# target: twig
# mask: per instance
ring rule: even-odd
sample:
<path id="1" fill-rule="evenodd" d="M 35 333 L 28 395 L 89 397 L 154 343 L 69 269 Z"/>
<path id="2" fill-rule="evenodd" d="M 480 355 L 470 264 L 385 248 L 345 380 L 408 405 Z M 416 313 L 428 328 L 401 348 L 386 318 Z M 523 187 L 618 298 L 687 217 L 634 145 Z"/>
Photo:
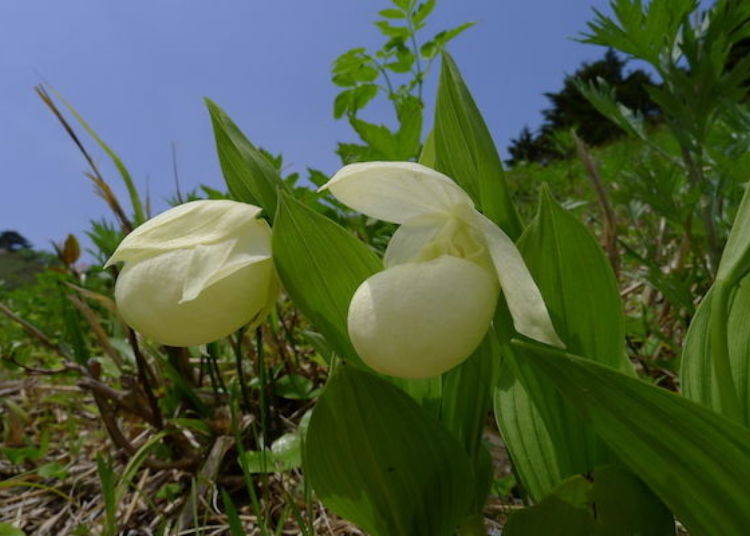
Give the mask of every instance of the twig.
<path id="1" fill-rule="evenodd" d="M 61 346 L 55 343 L 34 325 L 17 315 L 8 307 L 1 302 L 0 303 L 0 312 L 11 320 L 18 324 L 31 336 L 36 339 L 44 345 L 58 354 L 65 357 L 69 357 L 69 353 Z"/>
<path id="2" fill-rule="evenodd" d="M 583 140 L 572 129 L 571 133 L 576 145 L 578 155 L 586 170 L 588 176 L 597 195 L 598 201 L 603 214 L 603 224 L 604 246 L 616 276 L 617 277 L 619 273 L 620 260 L 617 245 L 617 227 L 616 218 L 610 202 L 608 194 L 602 180 L 597 166 L 588 148 Z"/>
<path id="3" fill-rule="evenodd" d="M 34 88 L 38 95 L 56 117 L 84 157 L 91 168 L 91 173 L 84 173 L 88 178 L 92 180 L 98 189 L 98 193 L 104 198 L 119 220 L 124 231 L 129 233 L 134 227 L 127 217 L 119 202 L 109 186 L 104 179 L 93 159 L 88 152 L 71 126 L 67 121 L 55 103 L 41 84 Z"/>
<path id="4" fill-rule="evenodd" d="M 135 332 L 132 328 L 128 328 L 128 335 L 129 341 L 135 355 L 139 378 L 154 416 L 154 420 L 155 426 L 159 429 L 163 429 L 163 418 L 156 398 L 153 392 L 149 376 L 154 377 L 140 349 Z"/>
<path id="5" fill-rule="evenodd" d="M 114 362 L 118 369 L 122 371 L 124 367 L 124 363 L 118 351 L 112 346 L 106 333 L 99 322 L 94 312 L 83 300 L 72 294 L 68 294 L 67 297 L 71 302 L 82 314 L 89 324 L 101 348 Z"/>

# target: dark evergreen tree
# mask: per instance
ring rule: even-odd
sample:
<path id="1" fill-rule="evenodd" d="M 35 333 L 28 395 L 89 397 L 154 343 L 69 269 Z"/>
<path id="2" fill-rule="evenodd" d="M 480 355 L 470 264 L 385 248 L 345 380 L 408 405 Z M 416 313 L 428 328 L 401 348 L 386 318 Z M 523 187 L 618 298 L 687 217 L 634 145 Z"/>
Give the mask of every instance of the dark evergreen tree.
<path id="1" fill-rule="evenodd" d="M 17 231 L 7 230 L 0 233 L 0 250 L 13 251 L 24 249 L 30 249 L 31 245 L 29 241 L 19 233 Z"/>
<path id="2" fill-rule="evenodd" d="M 621 135 L 622 131 L 610 121 L 603 117 L 576 88 L 574 81 L 578 79 L 589 81 L 601 78 L 614 88 L 619 101 L 650 119 L 658 119 L 659 109 L 651 99 L 646 88 L 653 82 L 649 74 L 642 70 L 637 69 L 625 74 L 625 61 L 609 49 L 603 59 L 590 63 L 585 63 L 574 73 L 565 77 L 561 91 L 545 93 L 552 106 L 542 111 L 544 122 L 536 134 L 532 134 L 528 127 L 524 127 L 519 137 L 512 140 L 508 150 L 511 156 L 507 163 L 512 164 L 523 160 L 546 163 L 562 156 L 553 142 L 553 136 L 555 132 L 575 127 L 580 137 L 590 145 L 601 145 Z"/>

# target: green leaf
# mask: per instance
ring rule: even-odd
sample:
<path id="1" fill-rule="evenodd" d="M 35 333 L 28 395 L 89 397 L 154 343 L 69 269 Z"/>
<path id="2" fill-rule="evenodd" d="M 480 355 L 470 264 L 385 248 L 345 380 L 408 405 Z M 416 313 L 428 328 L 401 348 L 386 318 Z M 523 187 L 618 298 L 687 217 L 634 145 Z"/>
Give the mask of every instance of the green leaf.
<path id="1" fill-rule="evenodd" d="M 410 71 L 415 61 L 415 56 L 408 49 L 397 52 L 396 61 L 386 63 L 384 66 L 390 70 L 397 73 L 406 73 Z"/>
<path id="2" fill-rule="evenodd" d="M 605 466 L 595 470 L 588 478 L 578 475 L 569 478 L 538 504 L 512 514 L 504 528 L 506 536 L 521 536 L 539 534 L 554 534 L 558 536 L 577 536 L 581 535 L 602 536 L 666 536 L 675 534 L 674 521 L 670 512 L 657 500 L 651 494 L 644 484 L 627 471 L 617 466 Z"/>
<path id="3" fill-rule="evenodd" d="M 300 374 L 287 374 L 273 381 L 274 393 L 278 396 L 288 399 L 295 400 L 308 400 L 317 395 L 312 380 Z"/>
<path id="4" fill-rule="evenodd" d="M 720 412 L 722 408 L 712 362 L 709 319 L 711 314 L 713 292 L 709 291 L 703 299 L 692 320 L 685 339 L 680 375 L 683 392 L 687 398 Z M 731 371 L 738 395 L 745 424 L 750 421 L 750 332 L 747 325 L 747 320 L 750 316 L 750 278 L 745 277 L 737 287 L 732 301 L 727 328 Z"/>
<path id="5" fill-rule="evenodd" d="M 222 502 L 226 511 L 231 536 L 245 536 L 246 534 L 236 508 L 228 492 L 223 487 L 221 490 Z"/>
<path id="6" fill-rule="evenodd" d="M 0 522 L 0 536 L 26 536 L 26 533 L 22 530 L 17 528 L 13 525 L 9 523 Z"/>
<path id="7" fill-rule="evenodd" d="M 69 474 L 65 466 L 55 462 L 51 462 L 41 466 L 36 469 L 38 475 L 43 478 L 65 479 Z"/>
<path id="8" fill-rule="evenodd" d="M 301 452 L 302 440 L 299 432 L 293 432 L 282 435 L 272 445 L 270 450 L 264 451 L 246 451 L 242 454 L 244 458 L 244 466 L 249 473 L 270 473 L 287 471 L 301 466 Z"/>
<path id="9" fill-rule="evenodd" d="M 378 12 L 379 15 L 386 18 L 396 19 L 400 19 L 405 18 L 405 14 L 402 10 L 394 8 L 388 8 L 382 10 Z"/>
<path id="10" fill-rule="evenodd" d="M 338 119 L 346 114 L 356 114 L 356 112 L 365 107 L 378 93 L 378 86 L 375 84 L 362 84 L 350 89 L 340 92 L 334 100 L 334 117 Z"/>
<path id="11" fill-rule="evenodd" d="M 381 33 L 387 37 L 394 38 L 399 38 L 404 39 L 410 36 L 410 31 L 408 27 L 402 26 L 394 26 L 386 21 L 376 21 L 375 25 L 380 29 Z"/>
<path id="12" fill-rule="evenodd" d="M 431 14 L 434 9 L 436 4 L 436 0 L 427 0 L 424 2 L 420 3 L 413 17 L 413 23 L 417 26 L 424 22 L 425 19 Z"/>
<path id="13" fill-rule="evenodd" d="M 397 101 L 397 115 L 399 122 L 399 128 L 396 134 L 397 143 L 403 160 L 411 160 L 418 156 L 420 150 L 423 119 L 423 104 L 420 99 L 412 96 L 408 96 Z"/>
<path id="14" fill-rule="evenodd" d="M 596 17 L 593 21 L 588 23 L 589 31 L 580 37 L 583 42 L 614 48 L 620 51 L 650 62 L 656 67 L 660 67 L 660 55 L 671 54 L 679 29 L 686 18 L 697 6 L 696 0 L 653 0 L 647 3 L 640 0 L 612 0 L 611 7 L 615 18 L 606 17 L 601 11 L 594 9 Z"/>
<path id="15" fill-rule="evenodd" d="M 379 159 L 384 160 L 397 160 L 400 153 L 396 136 L 385 126 L 371 123 L 358 119 L 351 119 L 352 126 L 363 141 L 371 147 L 375 152 L 379 154 Z"/>
<path id="16" fill-rule="evenodd" d="M 454 28 L 440 32 L 436 35 L 434 39 L 440 49 L 446 45 L 446 44 L 465 31 L 475 25 L 475 22 L 468 22 L 460 25 Z"/>
<path id="17" fill-rule="evenodd" d="M 591 514 L 588 509 L 588 495 L 592 483 L 580 476 L 575 476 L 568 479 L 537 504 L 519 511 L 511 515 L 504 527 L 503 534 L 507 536 L 520 536 L 550 534 L 554 534 L 558 536 L 574 536 L 587 535 L 592 532 L 592 523 Z"/>
<path id="18" fill-rule="evenodd" d="M 496 373 L 496 349 L 492 335 L 488 334 L 482 343 L 468 359 L 442 376 L 442 397 L 443 401 L 440 417 L 442 423 L 459 441 L 463 445 L 470 456 L 475 457 L 481 445 L 481 436 L 491 403 L 491 389 Z"/>
<path id="19" fill-rule="evenodd" d="M 292 300 L 324 336 L 340 357 L 361 365 L 361 361 L 352 346 L 347 333 L 347 315 L 350 300 L 358 286 L 367 278 L 382 269 L 382 263 L 375 253 L 348 231 L 324 216 L 303 205 L 286 193 L 279 196 L 279 210 L 274 226 L 272 247 L 277 271 L 286 290 Z"/>
<path id="20" fill-rule="evenodd" d="M 443 57 L 435 116 L 434 137 L 437 159 L 436 168 L 456 181 L 474 200 L 480 209 L 514 240 L 521 234 L 521 224 L 513 205 L 498 153 L 488 129 L 452 58 L 446 53 Z"/>
<path id="21" fill-rule="evenodd" d="M 146 221 L 145 215 L 138 191 L 134 184 L 129 172 L 121 159 L 103 140 L 81 115 L 77 111 L 73 106 L 69 103 L 58 93 L 53 88 L 52 91 L 71 113 L 79 123 L 94 140 L 113 162 L 121 177 L 125 185 L 129 195 L 134 215 L 134 223 L 136 226 Z"/>
<path id="22" fill-rule="evenodd" d="M 722 281 L 727 285 L 736 285 L 750 270 L 750 188 L 746 188 L 722 255 L 716 279 Z"/>
<path id="23" fill-rule="evenodd" d="M 420 154 L 419 159 L 419 163 L 429 167 L 436 168 L 436 153 L 434 137 L 434 130 L 430 130 L 425 141 Z"/>
<path id="24" fill-rule="evenodd" d="M 337 85 L 344 87 L 353 87 L 360 83 L 367 83 L 372 82 L 378 77 L 378 72 L 374 65 L 373 58 L 368 54 L 364 48 L 354 48 L 339 56 L 334 62 L 332 69 L 332 81 Z"/>
<path id="25" fill-rule="evenodd" d="M 629 471 L 621 467 L 612 465 L 596 469 L 592 475 L 593 485 L 588 497 L 593 505 L 593 513 L 596 521 L 594 526 L 597 536 L 667 536 L 675 534 L 675 525 L 673 516 L 663 503 L 656 498 L 649 488 Z"/>
<path id="26" fill-rule="evenodd" d="M 716 279 L 709 293 L 705 296 L 698 313 L 691 324 L 686 342 L 683 366 L 686 393 L 689 398 L 697 400 L 745 424 L 749 422 L 748 392 L 750 388 L 750 349 L 747 331 L 747 314 L 750 309 L 750 298 L 746 274 L 750 268 L 750 239 L 746 236 L 750 229 L 750 190 L 746 190 L 740 205 L 719 265 Z M 744 276 L 745 282 L 740 284 Z"/>
<path id="27" fill-rule="evenodd" d="M 105 536 L 114 536 L 117 530 L 116 519 L 117 502 L 115 489 L 116 485 L 116 478 L 111 460 L 108 459 L 98 454 L 96 458 L 97 467 L 105 508 L 105 517 L 104 532 Z"/>
<path id="28" fill-rule="evenodd" d="M 470 460 L 459 443 L 408 396 L 387 382 L 374 375 L 343 364 L 334 373 L 313 412 L 304 447 L 305 471 L 317 495 L 326 507 L 357 524 L 361 529 L 374 536 L 450 536 L 466 515 L 469 507 L 473 478 Z"/>
<path id="29" fill-rule="evenodd" d="M 472 461 L 477 478 L 472 509 L 477 513 L 482 512 L 492 479 L 492 465 L 486 461 L 487 452 L 482 443 L 482 434 L 485 427 L 492 400 L 491 396 L 497 373 L 497 350 L 493 333 L 488 333 L 483 342 L 471 356 L 458 366 L 442 375 L 442 403 L 440 411 L 440 420 L 443 425 L 460 443 Z"/>
<path id="30" fill-rule="evenodd" d="M 700 405 L 677 395 L 588 360 L 528 341 L 514 341 L 513 346 L 531 367 L 548 378 L 565 398 L 593 428 L 625 465 L 657 494 L 692 534 L 717 534 L 732 536 L 746 534 L 750 519 L 750 443 L 750 430 Z"/>
<path id="31" fill-rule="evenodd" d="M 535 281 L 541 290 L 556 330 L 568 350 L 634 376 L 634 370 L 625 353 L 624 343 L 625 333 L 623 310 L 616 278 L 609 262 L 598 241 L 591 231 L 572 214 L 554 201 L 546 185 L 541 192 L 538 214 L 518 242 L 518 246 Z"/>
<path id="32" fill-rule="evenodd" d="M 546 189 L 542 192 L 538 213 L 518 242 L 519 249 L 545 300 L 556 331 L 569 350 L 632 375 L 633 369 L 624 352 L 625 323 L 616 280 L 610 264 L 596 239 L 577 218 L 557 204 Z M 569 476 L 587 472 L 609 460 L 609 454 L 593 432 L 581 422 L 576 412 L 565 403 L 546 378 L 539 375 L 515 355 L 512 349 L 507 349 L 495 398 L 496 418 L 520 478 L 532 497 L 538 500 Z"/>
<path id="33" fill-rule="evenodd" d="M 277 190 L 286 188 L 277 171 L 271 163 L 245 136 L 231 119 L 215 102 L 206 97 L 205 101 L 211 117 L 219 160 L 226 184 L 231 194 L 236 200 L 260 206 L 271 219 L 273 219 L 277 203 Z"/>
<path id="34" fill-rule="evenodd" d="M 633 111 L 617 101 L 615 89 L 602 78 L 598 78 L 596 82 L 592 80 L 586 82 L 579 79 L 574 80 L 574 84 L 582 95 L 605 117 L 614 123 L 630 135 L 645 140 L 646 134 L 643 118 L 639 113 Z"/>

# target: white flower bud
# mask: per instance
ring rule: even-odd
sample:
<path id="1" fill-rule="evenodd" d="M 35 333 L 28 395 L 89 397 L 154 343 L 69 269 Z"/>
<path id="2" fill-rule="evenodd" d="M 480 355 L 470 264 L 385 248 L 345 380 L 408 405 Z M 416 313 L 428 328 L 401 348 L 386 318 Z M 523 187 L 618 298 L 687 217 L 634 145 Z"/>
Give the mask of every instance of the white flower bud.
<path id="1" fill-rule="evenodd" d="M 277 295 L 278 287 L 271 257 L 271 229 L 265 221 L 257 218 L 260 208 L 251 205 L 227 200 L 202 200 L 184 204 L 166 211 L 137 228 L 125 238 L 107 264 L 125 261 L 116 283 L 115 298 L 121 317 L 132 327 L 144 335 L 162 344 L 173 346 L 189 346 L 207 343 L 227 335 L 253 320 L 260 321 L 267 313 Z"/>

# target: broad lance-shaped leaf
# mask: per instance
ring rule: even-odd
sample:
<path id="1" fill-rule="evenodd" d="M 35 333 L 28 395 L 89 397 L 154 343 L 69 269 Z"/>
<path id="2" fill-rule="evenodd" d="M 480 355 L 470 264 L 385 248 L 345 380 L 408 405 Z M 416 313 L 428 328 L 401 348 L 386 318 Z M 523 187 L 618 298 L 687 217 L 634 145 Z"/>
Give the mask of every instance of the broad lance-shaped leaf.
<path id="1" fill-rule="evenodd" d="M 352 296 L 361 283 L 370 276 L 382 269 L 382 263 L 374 252 L 341 226 L 297 201 L 289 194 L 281 192 L 279 196 L 279 206 L 274 224 L 272 244 L 273 256 L 277 271 L 285 289 L 293 301 L 322 334 L 337 354 L 344 359 L 360 367 L 366 367 L 357 354 L 350 341 L 347 328 L 347 313 Z M 436 401 L 440 392 L 440 378 L 421 380 L 404 380 L 393 378 L 392 382 L 400 386 L 420 402 L 432 406 L 437 412 Z"/>
<path id="2" fill-rule="evenodd" d="M 683 393 L 688 398 L 720 412 L 722 407 L 713 368 L 709 325 L 712 291 L 708 291 L 692 320 L 685 339 L 680 376 Z M 730 309 L 727 329 L 728 335 L 730 365 L 740 404 L 743 419 L 746 425 L 750 418 L 750 329 L 748 329 L 748 318 L 750 318 L 750 278 L 746 277 L 737 287 Z"/>
<path id="3" fill-rule="evenodd" d="M 482 343 L 468 359 L 458 366 L 443 374 L 440 411 L 440 421 L 445 427 L 461 444 L 472 461 L 476 478 L 474 492 L 473 511 L 478 514 L 483 510 L 492 480 L 492 462 L 487 460 L 488 454 L 482 443 L 482 435 L 491 405 L 492 388 L 497 376 L 497 361 L 498 349 L 494 334 L 489 332 Z"/>
<path id="4" fill-rule="evenodd" d="M 482 212 L 515 241 L 521 233 L 522 227 L 514 206 L 506 183 L 501 161 L 489 131 L 454 61 L 447 53 L 443 53 L 442 66 L 435 113 L 434 136 L 434 149 L 436 160 L 435 168 L 455 180 L 473 199 Z M 428 155 L 433 153 L 430 148 Z"/>
<path id="5" fill-rule="evenodd" d="M 473 512 L 478 513 L 482 511 L 491 484 L 492 474 L 491 460 L 487 463 L 489 456 L 482 444 L 482 434 L 491 404 L 492 389 L 497 373 L 497 346 L 493 332 L 489 333 L 483 342 L 471 357 L 458 366 L 442 375 L 442 392 L 439 411 L 440 421 L 461 443 L 473 462 L 476 477 L 474 491 Z M 419 160 L 421 164 L 435 168 L 437 160 L 434 129 L 428 133 Z M 506 306 L 505 313 L 510 320 L 510 314 Z"/>
<path id="6" fill-rule="evenodd" d="M 317 495 L 326 507 L 357 524 L 361 529 L 374 536 L 451 536 L 468 511 L 472 495 L 473 476 L 471 463 L 462 446 L 423 409 L 396 387 L 374 375 L 347 365 L 341 365 L 335 371 L 313 412 L 305 441 L 303 459 L 305 473 Z"/>
<path id="7" fill-rule="evenodd" d="M 213 127 L 218 155 L 223 175 L 229 191 L 236 200 L 256 205 L 262 207 L 268 216 L 273 219 L 277 205 L 277 190 L 286 188 L 278 172 L 263 154 L 253 145 L 224 111 L 214 102 L 206 97 L 205 101 L 209 111 Z"/>
<path id="8" fill-rule="evenodd" d="M 534 342 L 517 340 L 512 343 L 520 359 L 551 382 L 569 404 L 575 408 L 625 465 L 657 494 L 693 535 L 745 536 L 750 522 L 750 429 L 683 397 L 588 360 Z"/>
<path id="9" fill-rule="evenodd" d="M 519 248 L 544 298 L 556 330 L 568 349 L 609 366 L 633 374 L 632 368 L 624 353 L 624 321 L 615 278 L 610 265 L 596 240 L 582 223 L 552 200 L 548 192 L 543 190 L 538 214 L 519 241 Z M 533 498 L 539 500 L 567 477 L 586 472 L 609 460 L 610 456 L 595 435 L 563 401 L 546 378 L 537 374 L 506 345 L 503 352 L 504 358 L 495 395 L 495 411 L 497 420 L 522 482 Z M 501 340 L 509 338 L 507 332 L 496 322 Z"/>
<path id="10" fill-rule="evenodd" d="M 750 270 L 750 188 L 747 188 L 744 194 L 723 253 L 717 275 L 717 280 L 723 281 L 728 285 L 737 284 Z"/>
<path id="11" fill-rule="evenodd" d="M 690 325 L 684 347 L 681 372 L 683 389 L 688 398 L 702 403 L 720 412 L 734 416 L 737 420 L 746 424 L 750 423 L 750 333 L 747 328 L 747 320 L 750 313 L 750 279 L 746 276 L 750 267 L 750 188 L 744 195 L 722 256 L 715 283 L 703 299 Z"/>
<path id="12" fill-rule="evenodd" d="M 347 312 L 351 298 L 358 286 L 368 277 L 382 269 L 382 263 L 374 252 L 350 233 L 334 222 L 305 206 L 286 193 L 281 193 L 279 197 L 279 207 L 274 225 L 272 247 L 274 261 L 281 281 L 293 301 L 327 339 L 329 343 L 342 358 L 364 366 L 352 346 L 347 333 Z"/>
<path id="13" fill-rule="evenodd" d="M 506 536 L 520 536 L 553 534 L 557 536 L 673 536 L 675 532 L 674 520 L 671 514 L 661 502 L 653 500 L 653 496 L 645 485 L 627 470 L 621 467 L 610 465 L 597 468 L 588 476 L 576 475 L 566 480 L 538 504 L 513 513 L 502 530 Z"/>

